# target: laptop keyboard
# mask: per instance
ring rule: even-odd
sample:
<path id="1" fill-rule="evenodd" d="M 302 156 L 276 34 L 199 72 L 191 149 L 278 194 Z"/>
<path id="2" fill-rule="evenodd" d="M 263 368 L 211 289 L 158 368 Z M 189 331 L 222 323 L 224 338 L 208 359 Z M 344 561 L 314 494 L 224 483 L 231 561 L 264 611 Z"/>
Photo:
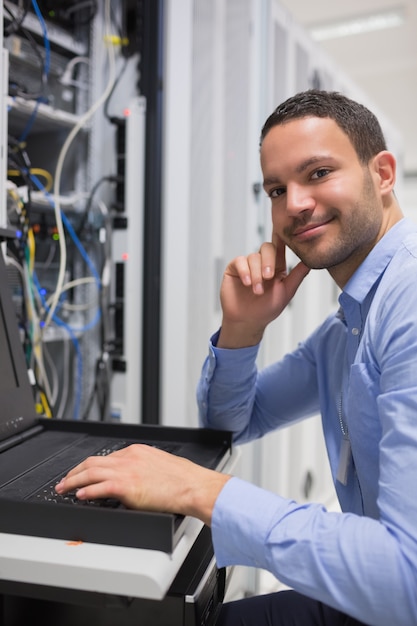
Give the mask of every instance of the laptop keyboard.
<path id="1" fill-rule="evenodd" d="M 68 492 L 64 494 L 59 494 L 55 491 L 55 487 L 67 473 L 67 471 L 54 477 L 28 498 L 28 500 L 33 501 L 64 504 L 82 506 L 88 506 L 114 508 L 124 507 L 119 500 L 112 498 L 108 498 L 88 500 L 79 500 L 76 496 L 76 492 Z M 96 456 L 106 456 L 117 450 L 123 449 L 132 443 L 131 441 L 127 442 L 123 441 L 118 441 L 105 446 L 93 454 Z M 175 444 L 159 444 L 148 444 L 169 452 L 174 453 L 177 448 Z"/>

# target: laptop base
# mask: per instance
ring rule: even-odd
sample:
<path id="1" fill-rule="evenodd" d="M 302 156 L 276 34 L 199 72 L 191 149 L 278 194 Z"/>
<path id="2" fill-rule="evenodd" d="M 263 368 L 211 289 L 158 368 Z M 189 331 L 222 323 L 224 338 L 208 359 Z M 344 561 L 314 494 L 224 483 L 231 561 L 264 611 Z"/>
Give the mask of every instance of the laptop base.
<path id="1" fill-rule="evenodd" d="M 4 497 L 0 494 L 0 532 L 41 537 L 159 550 L 172 553 L 183 533 L 187 518 L 177 515 L 129 510 L 124 508 L 106 508 L 84 505 L 73 505 L 45 502 L 40 502 Z M 94 436 L 113 437 L 140 441 L 152 445 L 156 441 L 182 444 L 187 453 L 186 457 L 192 459 L 195 451 L 195 460 L 204 464 L 204 455 L 214 464 L 213 469 L 221 470 L 231 454 L 231 434 L 224 431 L 175 427 L 87 422 L 79 422 L 41 418 L 39 422 L 46 430 L 73 433 L 83 433 Z"/>

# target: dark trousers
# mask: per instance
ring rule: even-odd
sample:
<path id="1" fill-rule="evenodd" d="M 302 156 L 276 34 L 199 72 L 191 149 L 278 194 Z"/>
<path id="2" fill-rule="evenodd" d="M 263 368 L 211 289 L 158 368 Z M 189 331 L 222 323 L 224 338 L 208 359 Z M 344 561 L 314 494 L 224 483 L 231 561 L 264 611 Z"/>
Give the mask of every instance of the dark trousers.
<path id="1" fill-rule="evenodd" d="M 365 626 L 364 624 L 328 606 L 293 591 L 282 591 L 276 593 L 261 595 L 225 603 L 223 605 L 216 626 Z"/>

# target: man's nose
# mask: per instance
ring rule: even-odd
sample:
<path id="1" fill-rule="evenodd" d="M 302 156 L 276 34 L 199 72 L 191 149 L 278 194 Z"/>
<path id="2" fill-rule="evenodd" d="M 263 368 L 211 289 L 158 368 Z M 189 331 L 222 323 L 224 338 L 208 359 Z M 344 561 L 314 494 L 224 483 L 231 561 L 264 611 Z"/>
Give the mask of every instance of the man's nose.
<path id="1" fill-rule="evenodd" d="M 286 207 L 288 215 L 294 216 L 306 211 L 313 211 L 315 206 L 315 201 L 309 188 L 298 184 L 288 184 L 286 192 Z"/>

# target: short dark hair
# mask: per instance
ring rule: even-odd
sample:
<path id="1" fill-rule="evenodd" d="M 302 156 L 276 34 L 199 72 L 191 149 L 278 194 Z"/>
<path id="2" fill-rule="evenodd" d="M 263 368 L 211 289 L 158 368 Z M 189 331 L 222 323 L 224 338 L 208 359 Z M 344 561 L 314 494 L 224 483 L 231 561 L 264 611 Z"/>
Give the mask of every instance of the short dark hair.
<path id="1" fill-rule="evenodd" d="M 311 116 L 316 117 L 333 119 L 340 128 L 349 138 L 361 162 L 366 165 L 371 158 L 383 150 L 387 149 L 385 139 L 380 125 L 375 115 L 363 105 L 352 100 L 338 92 L 311 89 L 294 95 L 278 106 L 266 121 L 262 129 L 260 141 L 261 146 L 265 137 L 271 128 L 277 125 L 282 125 L 292 120 Z"/>

